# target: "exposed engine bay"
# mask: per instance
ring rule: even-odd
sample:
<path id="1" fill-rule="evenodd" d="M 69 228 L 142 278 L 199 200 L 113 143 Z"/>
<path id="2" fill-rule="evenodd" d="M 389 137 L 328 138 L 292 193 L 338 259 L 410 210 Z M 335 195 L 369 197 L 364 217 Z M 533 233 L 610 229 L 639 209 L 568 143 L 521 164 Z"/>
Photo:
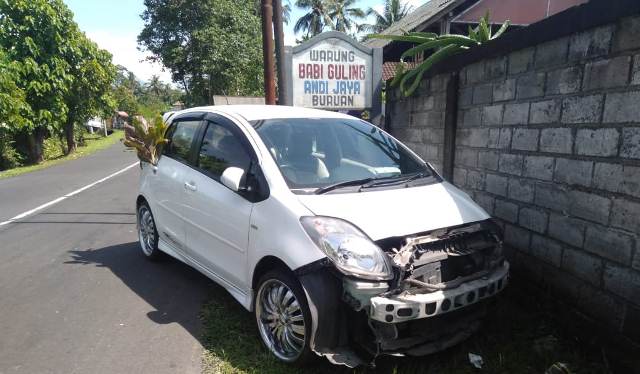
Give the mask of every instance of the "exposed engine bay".
<path id="1" fill-rule="evenodd" d="M 457 287 L 463 283 L 485 276 L 503 262 L 502 253 L 502 242 L 498 228 L 484 222 L 455 228 L 437 230 L 424 235 L 411 236 L 400 240 L 404 240 L 403 246 L 399 246 L 398 239 L 394 238 L 382 240 L 378 243 L 389 256 L 398 272 L 395 285 L 390 293 L 399 293 L 404 291 L 416 293 L 450 289 Z"/>
<path id="2" fill-rule="evenodd" d="M 491 220 L 401 237 L 394 237 L 375 241 L 386 254 L 393 268 L 394 278 L 388 281 L 366 281 L 344 276 L 340 277 L 333 292 L 340 293 L 343 302 L 341 309 L 347 317 L 341 321 L 319 321 L 314 350 L 333 361 L 351 366 L 364 363 L 362 352 L 357 355 L 343 348 L 354 342 L 372 359 L 381 354 L 425 355 L 445 349 L 460 342 L 470 336 L 480 326 L 480 320 L 485 313 L 486 300 L 503 289 L 507 284 L 509 265 L 502 256 L 502 236 L 500 228 Z M 342 324 L 342 333 L 325 340 L 328 329 L 320 330 L 337 323 Z M 332 289 L 325 284 L 322 290 L 324 302 L 328 302 L 327 294 Z M 331 315 L 336 316 L 337 309 Z"/>

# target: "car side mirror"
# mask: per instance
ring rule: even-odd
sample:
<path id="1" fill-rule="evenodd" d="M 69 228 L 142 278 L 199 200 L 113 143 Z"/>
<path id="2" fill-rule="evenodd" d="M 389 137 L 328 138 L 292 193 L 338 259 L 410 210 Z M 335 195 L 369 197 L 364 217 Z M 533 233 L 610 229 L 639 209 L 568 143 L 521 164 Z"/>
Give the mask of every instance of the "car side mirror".
<path id="1" fill-rule="evenodd" d="M 236 192 L 241 191 L 241 185 L 242 179 L 245 173 L 243 169 L 236 167 L 228 167 L 223 172 L 220 179 L 221 183 L 230 189 Z"/>

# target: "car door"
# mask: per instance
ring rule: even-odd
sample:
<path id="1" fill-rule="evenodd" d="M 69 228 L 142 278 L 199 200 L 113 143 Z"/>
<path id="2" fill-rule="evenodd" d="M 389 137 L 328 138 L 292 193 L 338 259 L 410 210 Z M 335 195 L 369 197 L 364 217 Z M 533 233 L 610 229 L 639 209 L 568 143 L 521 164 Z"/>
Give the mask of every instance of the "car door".
<path id="1" fill-rule="evenodd" d="M 186 232 L 187 244 L 193 258 L 202 265 L 243 292 L 249 290 L 246 281 L 246 265 L 250 219 L 253 203 L 241 192 L 235 192 L 223 185 L 219 180 L 225 169 L 232 166 L 242 168 L 247 173 L 255 157 L 255 153 L 242 131 L 231 121 L 223 116 L 208 114 L 201 141 L 196 152 L 196 167 L 187 174 L 186 182 L 192 186 L 186 205 Z"/>
<path id="2" fill-rule="evenodd" d="M 184 220 L 185 209 L 184 208 L 186 195 L 185 190 L 185 177 L 187 170 L 190 170 L 189 164 L 193 159 L 197 134 L 202 118 L 187 117 L 173 122 L 167 133 L 168 142 L 165 146 L 157 166 L 153 172 L 150 187 L 152 191 L 153 211 L 160 238 L 179 251 L 184 251 L 186 243 Z"/>

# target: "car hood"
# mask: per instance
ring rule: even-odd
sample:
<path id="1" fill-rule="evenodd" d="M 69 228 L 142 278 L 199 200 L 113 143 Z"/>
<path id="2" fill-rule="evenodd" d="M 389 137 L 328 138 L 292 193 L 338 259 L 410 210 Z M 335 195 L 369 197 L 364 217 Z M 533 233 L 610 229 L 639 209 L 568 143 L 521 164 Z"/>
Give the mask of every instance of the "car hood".
<path id="1" fill-rule="evenodd" d="M 447 182 L 416 187 L 391 189 L 349 193 L 337 193 L 318 195 L 298 195 L 299 200 L 310 210 L 317 215 L 329 216 L 344 219 L 356 225 L 368 235 L 372 240 L 376 240 L 396 236 L 401 236 L 488 219 L 490 216 L 466 194 Z"/>

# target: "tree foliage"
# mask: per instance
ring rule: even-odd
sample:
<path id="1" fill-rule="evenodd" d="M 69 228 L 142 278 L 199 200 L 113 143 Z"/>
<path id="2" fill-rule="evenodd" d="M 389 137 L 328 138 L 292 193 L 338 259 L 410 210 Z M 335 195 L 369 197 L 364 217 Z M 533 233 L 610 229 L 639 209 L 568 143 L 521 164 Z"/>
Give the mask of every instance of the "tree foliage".
<path id="1" fill-rule="evenodd" d="M 297 20 L 294 26 L 294 33 L 303 32 L 309 37 L 314 36 L 322 32 L 326 25 L 330 25 L 332 22 L 330 15 L 329 7 L 326 0 L 298 0 L 294 3 L 296 7 L 300 8 L 307 12 Z"/>
<path id="2" fill-rule="evenodd" d="M 333 30 L 345 33 L 352 33 L 359 27 L 355 22 L 362 19 L 366 16 L 364 11 L 360 8 L 355 6 L 356 0 L 331 0 L 329 3 L 329 15 L 332 20 L 330 25 Z"/>
<path id="3" fill-rule="evenodd" d="M 185 90 L 188 104 L 195 105 L 210 103 L 213 95 L 260 95 L 262 91 L 262 59 L 260 19 L 255 13 L 254 0 L 145 0 L 146 9 L 142 15 L 144 27 L 138 38 L 139 43 L 153 54 L 153 58 L 171 70 L 173 81 L 181 82 Z"/>
<path id="4" fill-rule="evenodd" d="M 0 48 L 0 125 L 7 129 L 9 124 L 14 124 L 15 127 L 23 127 L 30 115 L 30 108 L 26 101 L 26 96 L 25 91 L 17 84 L 20 78 L 21 64 L 16 61 L 10 61 L 4 51 Z"/>
<path id="5" fill-rule="evenodd" d="M 370 7 L 366 12 L 366 16 L 373 16 L 376 21 L 372 24 L 364 24 L 360 25 L 360 31 L 368 32 L 379 33 L 391 26 L 394 23 L 402 19 L 412 11 L 412 6 L 408 3 L 404 3 L 400 0 L 385 0 L 383 13 L 381 13 Z"/>
<path id="6" fill-rule="evenodd" d="M 112 101 L 107 96 L 114 73 L 110 55 L 100 49 L 79 30 L 71 12 L 61 0 L 0 0 L 0 59 L 3 63 L 0 69 L 0 83 L 3 89 L 0 95 L 0 120 L 10 132 L 26 139 L 30 158 L 34 163 L 43 159 L 43 143 L 46 136 L 59 136 L 68 132 L 69 151 L 75 148 L 73 133 L 76 124 L 100 112 L 104 112 Z"/>
<path id="7" fill-rule="evenodd" d="M 68 58 L 70 65 L 70 70 L 73 77 L 67 93 L 65 101 L 68 108 L 68 112 L 64 130 L 67 143 L 67 153 L 75 151 L 76 145 L 74 134 L 75 125 L 81 125 L 93 117 L 112 113 L 115 108 L 115 102 L 110 92 L 111 86 L 116 74 L 116 68 L 111 64 L 112 55 L 106 51 L 99 49 L 97 45 L 86 37 L 83 33 L 79 33 L 73 51 Z"/>
<path id="8" fill-rule="evenodd" d="M 366 14 L 363 10 L 355 5 L 358 0 L 296 0 L 295 6 L 307 12 L 298 19 L 294 26 L 294 33 L 304 32 L 303 41 L 322 32 L 325 28 L 350 34 L 356 31 L 359 27 L 357 21 L 365 18 Z"/>

